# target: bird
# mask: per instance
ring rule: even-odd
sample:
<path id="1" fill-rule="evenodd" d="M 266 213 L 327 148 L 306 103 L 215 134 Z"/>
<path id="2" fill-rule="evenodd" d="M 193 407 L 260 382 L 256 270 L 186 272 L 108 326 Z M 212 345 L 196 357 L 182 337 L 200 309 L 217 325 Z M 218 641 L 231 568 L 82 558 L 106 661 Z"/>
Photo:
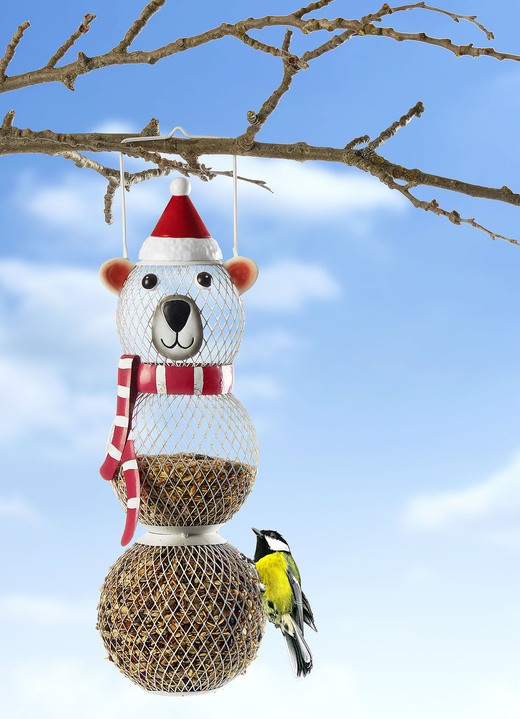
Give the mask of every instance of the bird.
<path id="1" fill-rule="evenodd" d="M 259 579 L 262 602 L 267 619 L 280 629 L 286 641 L 292 668 L 297 677 L 308 675 L 313 666 L 312 654 L 304 636 L 304 623 L 317 632 L 310 604 L 301 588 L 300 574 L 287 542 L 280 533 L 274 530 L 260 530 L 252 528 L 257 538 L 254 560 Z"/>

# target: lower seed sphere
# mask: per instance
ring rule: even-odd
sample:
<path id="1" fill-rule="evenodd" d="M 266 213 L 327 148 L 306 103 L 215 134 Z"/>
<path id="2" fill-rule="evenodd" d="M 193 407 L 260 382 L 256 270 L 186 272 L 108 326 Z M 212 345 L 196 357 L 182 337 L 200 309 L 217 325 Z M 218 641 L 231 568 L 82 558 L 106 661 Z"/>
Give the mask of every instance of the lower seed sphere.
<path id="1" fill-rule="evenodd" d="M 125 552 L 110 569 L 101 590 L 97 625 L 110 658 L 124 675 L 148 691 L 179 692 L 211 691 L 222 686 L 242 672 L 256 656 L 265 627 L 265 618 L 259 594 L 256 569 L 230 544 L 202 546 L 148 546 L 137 543 Z"/>

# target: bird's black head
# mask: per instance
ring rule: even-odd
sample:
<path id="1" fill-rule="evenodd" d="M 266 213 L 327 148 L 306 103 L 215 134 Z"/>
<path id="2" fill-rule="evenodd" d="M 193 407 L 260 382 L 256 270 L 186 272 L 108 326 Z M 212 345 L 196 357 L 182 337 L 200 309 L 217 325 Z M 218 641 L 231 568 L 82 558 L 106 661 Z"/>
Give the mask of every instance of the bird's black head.
<path id="1" fill-rule="evenodd" d="M 284 551 L 290 553 L 290 548 L 286 541 L 280 533 L 274 530 L 259 530 L 252 528 L 257 537 L 257 541 L 254 559 L 255 562 L 267 555 L 275 552 Z"/>

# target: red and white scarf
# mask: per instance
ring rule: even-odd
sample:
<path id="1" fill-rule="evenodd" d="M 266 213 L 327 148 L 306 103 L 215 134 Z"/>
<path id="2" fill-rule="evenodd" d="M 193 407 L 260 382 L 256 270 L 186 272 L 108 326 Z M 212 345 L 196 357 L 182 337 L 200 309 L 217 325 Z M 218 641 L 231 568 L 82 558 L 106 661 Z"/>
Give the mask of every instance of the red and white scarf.
<path id="1" fill-rule="evenodd" d="M 140 499 L 140 480 L 131 428 L 133 409 L 138 393 L 200 395 L 213 395 L 230 393 L 233 388 L 233 365 L 215 366 L 176 366 L 141 364 L 138 355 L 123 355 L 119 362 L 116 413 L 112 434 L 109 439 L 105 461 L 100 469 L 101 476 L 106 480 L 111 480 L 121 463 L 127 491 L 127 504 L 126 523 L 121 542 L 123 546 L 130 542 L 134 534 L 137 522 Z"/>

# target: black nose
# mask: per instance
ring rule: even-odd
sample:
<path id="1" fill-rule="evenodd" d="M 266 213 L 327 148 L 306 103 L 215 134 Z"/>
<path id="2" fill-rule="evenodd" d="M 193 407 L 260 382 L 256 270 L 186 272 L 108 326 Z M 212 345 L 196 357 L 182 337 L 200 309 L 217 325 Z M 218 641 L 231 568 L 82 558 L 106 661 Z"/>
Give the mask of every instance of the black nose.
<path id="1" fill-rule="evenodd" d="M 183 300 L 169 300 L 163 304 L 163 314 L 169 326 L 173 331 L 178 332 L 182 330 L 186 324 L 191 311 L 191 308 L 189 303 Z"/>

